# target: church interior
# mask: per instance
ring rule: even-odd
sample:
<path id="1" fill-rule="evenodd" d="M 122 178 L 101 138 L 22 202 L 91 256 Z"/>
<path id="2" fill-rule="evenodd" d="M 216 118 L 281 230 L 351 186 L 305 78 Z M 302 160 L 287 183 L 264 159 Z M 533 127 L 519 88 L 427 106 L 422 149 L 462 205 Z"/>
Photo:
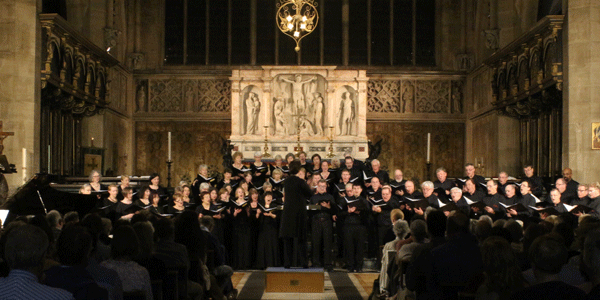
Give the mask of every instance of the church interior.
<path id="1" fill-rule="evenodd" d="M 95 169 L 105 177 L 161 175 L 161 185 L 173 187 L 182 181 L 193 182 L 200 164 L 208 166 L 208 174 L 221 174 L 232 152 L 243 152 L 245 162 L 253 162 L 253 153 L 262 152 L 264 162 L 300 149 L 310 155 L 317 153 L 324 159 L 342 158 L 346 150 L 362 161 L 375 152 L 382 168 L 392 177 L 395 169 L 401 169 L 406 179 L 435 181 L 437 168 L 445 167 L 449 178 L 463 177 L 465 164 L 472 163 L 478 175 L 493 179 L 502 171 L 515 179 L 523 178 L 523 168 L 530 164 L 544 181 L 552 184 L 569 167 L 578 183 L 590 183 L 600 181 L 600 1 L 576 0 L 308 0 L 318 16 L 300 37 L 281 28 L 280 9 L 287 0 L 4 0 L 0 2 L 0 151 L 0 205 L 38 172 L 69 178 L 85 178 Z M 236 283 L 254 280 L 252 275 L 238 274 Z M 356 274 L 353 285 L 363 280 Z"/>

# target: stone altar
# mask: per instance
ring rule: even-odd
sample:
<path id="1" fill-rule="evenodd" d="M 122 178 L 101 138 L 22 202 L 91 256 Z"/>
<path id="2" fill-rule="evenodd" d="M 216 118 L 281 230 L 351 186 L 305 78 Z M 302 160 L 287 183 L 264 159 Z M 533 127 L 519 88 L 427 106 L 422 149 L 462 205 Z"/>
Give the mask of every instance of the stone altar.
<path id="1" fill-rule="evenodd" d="M 231 128 L 232 132 L 230 139 L 235 151 L 243 152 L 245 158 L 252 158 L 256 151 L 264 152 L 265 139 L 267 139 L 268 151 L 273 156 L 278 154 L 282 156 L 290 152 L 296 153 L 295 147 L 299 144 L 308 155 L 319 153 L 324 159 L 329 151 L 330 140 L 333 140 L 333 153 L 339 157 L 347 150 L 351 150 L 354 157 L 363 159 L 368 157 L 366 129 L 367 101 L 367 83 L 366 70 L 339 70 L 334 66 L 262 66 L 262 69 L 243 69 L 233 70 L 230 78 L 232 90 Z"/>

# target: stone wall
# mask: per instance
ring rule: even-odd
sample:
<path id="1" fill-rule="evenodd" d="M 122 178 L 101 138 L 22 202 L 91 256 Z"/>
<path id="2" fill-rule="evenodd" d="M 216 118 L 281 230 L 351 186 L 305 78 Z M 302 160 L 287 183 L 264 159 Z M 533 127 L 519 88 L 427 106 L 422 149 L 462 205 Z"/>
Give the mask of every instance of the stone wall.
<path id="1" fill-rule="evenodd" d="M 600 122 L 600 50 L 600 1 L 589 1 L 575 0 L 568 1 L 567 16 L 567 26 L 564 31 L 565 35 L 563 37 L 566 50 L 564 64 L 566 73 L 563 112 L 563 166 L 573 168 L 573 178 L 580 182 L 587 183 L 600 181 L 600 165 L 597 161 L 600 157 L 600 150 L 592 150 L 592 122 Z"/>
<path id="2" fill-rule="evenodd" d="M 9 162 L 16 165 L 18 173 L 5 175 L 11 192 L 23 183 L 23 174 L 22 149 L 25 148 L 27 152 L 27 177 L 39 172 L 39 127 L 41 82 L 40 77 L 41 55 L 37 49 L 41 49 L 41 26 L 36 15 L 41 11 L 41 1 L 22 0 L 0 1 L 0 67 L 0 119 L 3 123 L 3 130 L 16 133 L 4 140 L 4 152 Z"/>

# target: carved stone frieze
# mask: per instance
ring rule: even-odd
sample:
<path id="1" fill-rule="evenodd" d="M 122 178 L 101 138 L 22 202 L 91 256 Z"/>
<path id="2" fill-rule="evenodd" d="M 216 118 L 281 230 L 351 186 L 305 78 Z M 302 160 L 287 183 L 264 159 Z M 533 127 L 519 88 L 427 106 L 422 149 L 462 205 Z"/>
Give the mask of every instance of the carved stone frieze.
<path id="1" fill-rule="evenodd" d="M 139 79 L 137 82 L 136 94 L 137 112 L 157 112 L 161 113 L 176 112 L 229 112 L 231 108 L 231 85 L 228 80 L 210 79 Z"/>
<path id="2" fill-rule="evenodd" d="M 464 94 L 463 92 L 464 82 L 461 80 L 416 80 L 373 79 L 368 81 L 368 106 L 369 112 L 384 113 L 442 113 L 446 114 L 451 113 L 461 114 Z"/>
<path id="3" fill-rule="evenodd" d="M 449 81 L 419 81 L 417 85 L 416 94 L 416 108 L 415 112 L 420 113 L 450 113 L 451 92 L 451 86 Z"/>

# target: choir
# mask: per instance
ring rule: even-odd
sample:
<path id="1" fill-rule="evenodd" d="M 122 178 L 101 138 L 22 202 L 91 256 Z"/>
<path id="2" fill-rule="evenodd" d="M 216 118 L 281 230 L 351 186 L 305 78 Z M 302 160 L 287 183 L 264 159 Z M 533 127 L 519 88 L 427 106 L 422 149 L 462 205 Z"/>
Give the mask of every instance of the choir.
<path id="1" fill-rule="evenodd" d="M 199 167 L 197 176 L 190 185 L 183 181 L 170 196 L 160 184 L 159 174 L 150 175 L 150 185 L 134 192 L 129 186 L 129 178 L 123 174 L 121 184 L 108 186 L 106 196 L 99 208 L 102 213 L 114 221 L 121 218 L 130 219 L 139 210 L 147 210 L 157 217 L 176 217 L 185 211 L 193 211 L 200 217 L 211 216 L 215 222 L 213 233 L 225 248 L 229 263 L 235 270 L 262 269 L 274 266 L 289 266 L 307 267 L 309 256 L 312 266 L 332 270 L 337 258 L 342 260 L 347 270 L 361 272 L 365 257 L 379 257 L 381 247 L 396 237 L 393 232 L 392 210 L 400 210 L 407 220 L 434 210 L 442 210 L 447 217 L 454 211 L 460 211 L 474 220 L 485 214 L 494 220 L 503 219 L 525 220 L 533 217 L 543 219 L 551 215 L 566 212 L 597 215 L 600 210 L 600 184 L 581 185 L 570 178 L 570 168 L 545 195 L 545 187 L 530 165 L 524 167 L 524 179 L 510 181 L 507 173 L 501 172 L 496 180 L 488 180 L 477 174 L 473 164 L 465 164 L 465 177 L 450 181 L 443 166 L 437 169 L 435 182 L 425 181 L 420 183 L 404 179 L 402 170 L 395 169 L 392 178 L 387 171 L 381 170 L 380 162 L 376 159 L 366 163 L 353 158 L 348 152 L 343 159 L 324 160 L 316 153 L 308 161 L 306 153 L 276 156 L 273 163 L 263 162 L 260 152 L 255 153 L 253 162 L 245 164 L 241 152 L 232 154 L 233 163 L 220 174 L 209 174 L 206 164 Z M 104 190 L 100 183 L 98 172 L 90 174 L 91 192 Z M 299 198 L 301 202 L 293 211 L 286 210 L 286 196 L 289 200 Z M 311 248 L 297 260 L 287 254 L 288 250 L 303 253 L 309 241 Z M 289 165 L 296 160 L 302 169 L 290 172 Z M 284 228 L 286 222 L 295 222 L 293 235 L 289 228 Z M 302 187 L 305 183 L 310 191 L 307 195 Z"/>

